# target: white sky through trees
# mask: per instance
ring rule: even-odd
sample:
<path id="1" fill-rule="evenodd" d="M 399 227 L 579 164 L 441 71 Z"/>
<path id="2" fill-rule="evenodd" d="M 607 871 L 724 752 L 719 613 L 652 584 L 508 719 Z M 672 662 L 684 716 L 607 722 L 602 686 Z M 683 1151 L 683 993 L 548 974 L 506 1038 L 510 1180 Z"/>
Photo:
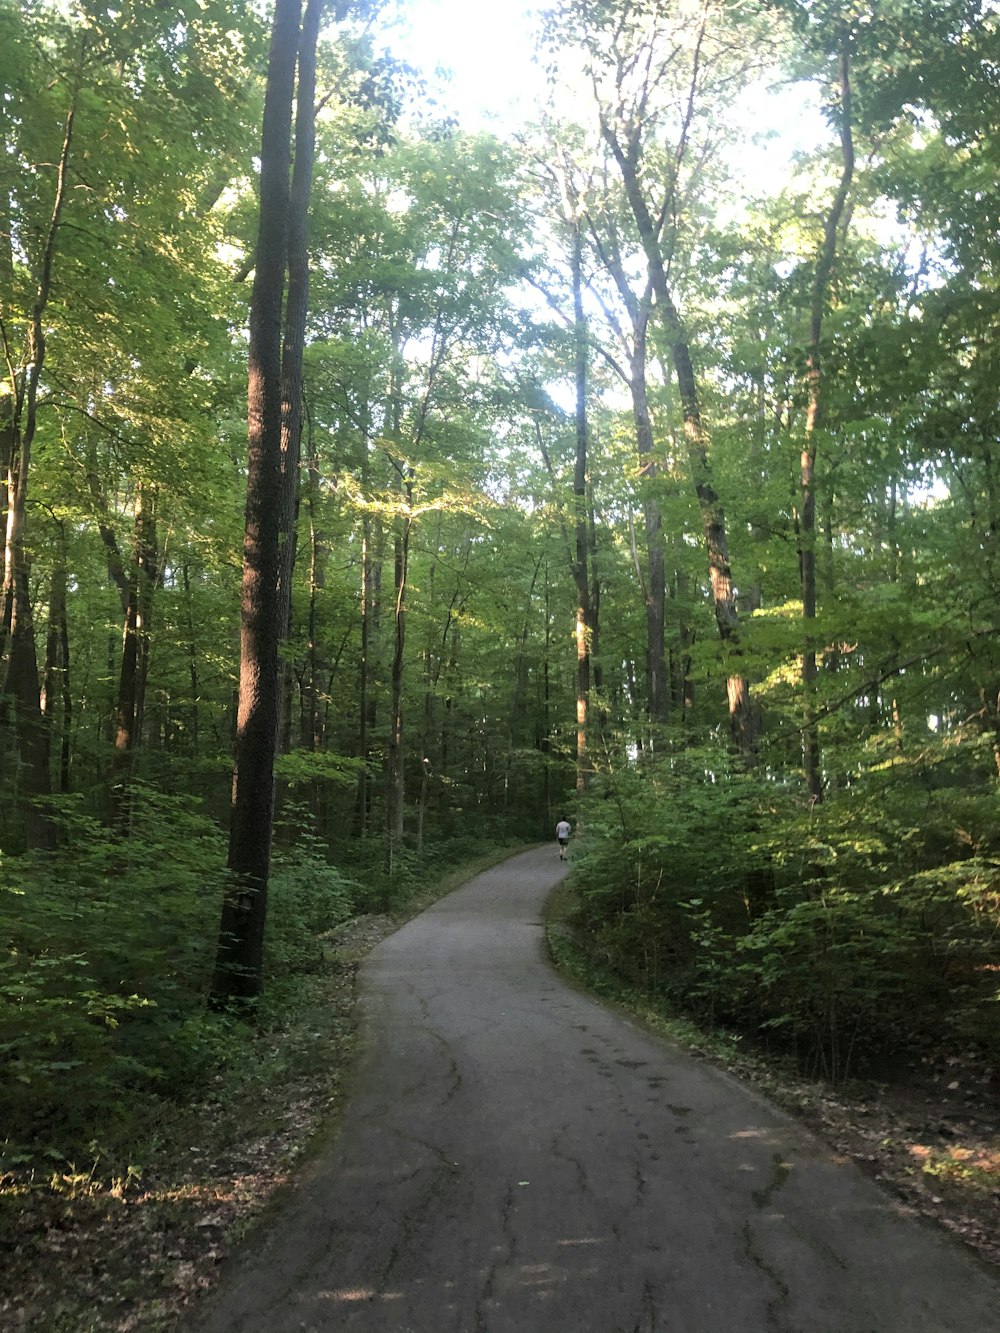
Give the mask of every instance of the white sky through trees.
<path id="1" fill-rule="evenodd" d="M 399 0 L 386 11 L 382 39 L 395 55 L 422 73 L 442 115 L 454 115 L 463 130 L 487 129 L 499 133 L 537 118 L 538 103 L 545 100 L 545 76 L 542 66 L 534 60 L 536 38 L 546 5 L 539 0 Z M 813 149 L 831 134 L 819 111 L 820 89 L 801 84 L 778 91 L 747 90 L 733 106 L 733 117 L 753 126 L 759 138 L 755 147 L 743 144 L 733 167 L 753 188 L 768 180 L 771 189 L 779 188 L 789 171 L 794 153 Z"/>
<path id="2" fill-rule="evenodd" d="M 509 123 L 531 114 L 531 106 L 542 86 L 541 69 L 531 63 L 539 6 L 529 0 L 398 0 L 399 23 L 385 36 L 394 54 L 424 72 L 430 83 L 438 83 L 433 72 L 438 69 L 450 71 L 450 78 L 442 84 L 439 98 L 442 112 L 455 114 L 465 130 L 495 126 L 493 118 Z"/>

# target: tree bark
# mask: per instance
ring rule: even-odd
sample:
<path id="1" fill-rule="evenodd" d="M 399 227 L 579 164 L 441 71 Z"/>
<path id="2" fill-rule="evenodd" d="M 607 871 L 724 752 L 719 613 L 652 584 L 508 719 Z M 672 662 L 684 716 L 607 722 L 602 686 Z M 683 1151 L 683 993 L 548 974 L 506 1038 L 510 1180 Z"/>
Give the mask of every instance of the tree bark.
<path id="1" fill-rule="evenodd" d="M 70 791 L 71 744 L 73 705 L 70 684 L 70 666 L 67 612 L 67 586 L 68 580 L 64 524 L 60 523 L 58 556 L 52 572 L 49 611 L 49 620 L 40 701 L 40 709 L 51 734 L 59 733 L 59 791 L 64 794 Z"/>
<path id="2" fill-rule="evenodd" d="M 320 512 L 320 475 L 318 461 L 310 430 L 310 440 L 307 451 L 308 465 L 307 499 L 309 520 L 309 598 L 307 628 L 307 651 L 304 707 L 302 712 L 300 744 L 309 751 L 321 749 L 325 736 L 319 707 L 320 675 L 325 665 L 319 642 L 319 599 L 325 583 L 326 538 L 321 525 Z"/>
<path id="3" fill-rule="evenodd" d="M 134 522 L 133 552 L 124 601 L 125 615 L 115 716 L 114 755 L 110 777 L 110 817 L 112 825 L 123 835 L 128 831 L 129 783 L 135 751 L 141 732 L 146 682 L 148 677 L 151 611 L 159 561 L 153 505 L 150 495 L 141 484 L 137 492 Z"/>
<path id="4" fill-rule="evenodd" d="M 303 413 L 303 360 L 309 293 L 308 218 L 315 150 L 316 49 L 324 0 L 308 0 L 299 37 L 294 138 L 294 157 L 288 203 L 287 262 L 288 267 L 281 360 L 281 449 L 280 590 L 283 637 L 292 641 L 292 584 L 296 560 L 300 493 L 299 483 Z M 280 663 L 282 703 L 281 747 L 285 753 L 292 748 L 293 665 L 285 659 Z"/>
<path id="5" fill-rule="evenodd" d="M 190 743 L 190 752 L 193 757 L 198 758 L 200 746 L 200 716 L 199 703 L 200 687 L 198 671 L 198 656 L 194 623 L 192 594 L 189 563 L 185 560 L 182 567 L 182 584 L 184 592 L 187 617 L 187 651 L 191 696 L 189 717 Z"/>
<path id="6" fill-rule="evenodd" d="M 817 259 L 811 295 L 809 340 L 807 345 L 806 370 L 808 394 L 804 441 L 800 456 L 799 539 L 799 565 L 805 636 L 802 667 L 804 722 L 802 733 L 803 772 L 808 798 L 813 805 L 823 799 L 819 734 L 815 716 L 815 694 L 818 669 L 813 627 L 817 612 L 815 482 L 818 436 L 825 408 L 821 348 L 822 329 L 840 224 L 847 204 L 854 171 L 850 67 L 846 46 L 842 46 L 837 62 L 841 104 L 841 136 L 842 170 L 839 185 L 825 222 L 824 235 Z"/>
<path id="7" fill-rule="evenodd" d="M 398 326 L 392 329 L 393 365 L 389 393 L 387 435 L 399 451 L 399 456 L 391 461 L 398 474 L 396 486 L 400 502 L 394 537 L 394 639 L 390 681 L 390 729 L 386 778 L 386 844 L 385 865 L 388 873 L 392 873 L 395 852 L 403 837 L 405 801 L 405 765 L 403 697 L 409 554 L 414 522 L 415 462 L 422 450 L 426 425 L 439 370 L 444 363 L 450 335 L 445 325 L 446 314 L 443 302 L 437 308 L 423 391 L 407 441 L 406 457 L 402 456 L 401 440 L 403 403 L 400 349 L 402 334 Z M 458 223 L 456 219 L 444 263 L 445 271 L 453 270 Z"/>
<path id="8" fill-rule="evenodd" d="M 665 557 L 662 516 L 658 502 L 647 491 L 642 500 L 646 542 L 646 577 L 644 586 L 647 633 L 646 647 L 647 709 L 650 722 L 663 723 L 668 718 L 668 694 L 666 672 L 665 600 L 666 594 Z M 636 336 L 631 359 L 629 384 L 640 472 L 646 487 L 657 475 L 652 422 L 649 409 L 646 374 L 646 333 L 644 317 L 641 326 L 636 326 Z"/>
<path id="9" fill-rule="evenodd" d="M 372 520 L 366 509 L 362 516 L 361 586 L 361 628 L 358 697 L 359 754 L 363 764 L 359 771 L 355 827 L 358 836 L 363 838 L 367 834 L 371 800 L 369 765 L 371 757 L 371 739 L 377 723 L 378 711 L 373 665 L 379 658 L 380 628 L 380 600 L 382 576 L 381 533 L 376 554 Z"/>
<path id="10" fill-rule="evenodd" d="M 285 564 L 282 539 L 289 532 L 289 419 L 284 410 L 286 382 L 282 372 L 283 295 L 291 234 L 298 234 L 299 222 L 292 223 L 290 182 L 292 111 L 300 43 L 300 0 L 276 0 L 271 38 L 262 132 L 259 221 L 248 345 L 248 476 L 241 606 L 241 662 L 228 863 L 232 881 L 223 906 L 212 996 L 215 1003 L 256 996 L 262 988 L 264 936 L 274 803 L 274 771 L 280 700 L 279 644 L 285 627 L 290 565 Z M 299 208 L 306 196 L 295 195 Z M 312 53 L 303 51 L 307 66 Z"/>
<path id="11" fill-rule="evenodd" d="M 635 553 L 646 613 L 646 710 L 649 722 L 660 723 L 667 721 L 669 704 L 665 622 L 666 596 L 665 551 L 661 508 L 650 487 L 658 473 L 654 444 L 654 435 L 648 397 L 647 369 L 648 331 L 651 308 L 651 286 L 648 279 L 644 293 L 638 297 L 630 284 L 622 256 L 616 227 L 611 226 L 603 237 L 595 219 L 591 218 L 590 223 L 594 244 L 602 263 L 613 279 L 629 316 L 631 331 L 630 341 L 621 330 L 618 336 L 625 347 L 628 363 L 628 372 L 613 362 L 617 371 L 627 383 L 631 400 L 639 472 L 644 484 L 642 505 L 646 542 L 646 567 L 644 576 Z"/>
<path id="12" fill-rule="evenodd" d="M 576 740 L 576 790 L 581 794 L 588 788 L 591 774 L 589 719 L 591 684 L 591 661 L 594 637 L 596 632 L 592 583 L 592 558 L 588 498 L 588 333 L 583 301 L 582 238 L 578 220 L 574 225 L 572 256 L 575 402 L 574 519 L 574 553 L 572 569 L 577 592 L 575 635 L 577 665 Z"/>
<path id="13" fill-rule="evenodd" d="M 77 84 L 65 119 L 51 212 L 39 259 L 37 285 L 29 316 L 25 352 L 20 372 L 13 377 L 13 402 L 3 426 L 6 461 L 7 505 L 3 591 L 6 664 L 2 693 L 9 701 L 17 758 L 28 799 L 25 832 L 29 845 L 47 848 L 55 846 L 55 827 L 43 805 L 51 790 L 49 729 L 40 707 L 40 686 L 29 584 L 30 564 L 26 541 L 27 499 L 32 447 L 37 426 L 37 395 L 46 352 L 45 315 L 50 296 L 57 239 L 67 194 L 69 162 L 72 150 L 79 88 Z"/>
<path id="14" fill-rule="evenodd" d="M 713 485 L 708 452 L 708 441 L 701 414 L 700 397 L 687 337 L 673 300 L 660 247 L 659 228 L 652 218 L 638 175 L 638 128 L 626 148 L 606 118 L 602 116 L 602 134 L 620 170 L 626 195 L 644 253 L 655 300 L 654 313 L 659 316 L 671 355 L 682 411 L 684 440 L 700 509 L 717 625 L 720 636 L 733 660 L 741 655 L 738 619 L 729 558 L 724 511 Z M 757 720 L 751 704 L 749 685 L 744 675 L 732 672 L 726 681 L 731 734 L 734 745 L 747 763 L 755 762 L 757 743 Z"/>
<path id="15" fill-rule="evenodd" d="M 678 639 L 675 658 L 672 663 L 672 693 L 683 723 L 694 704 L 694 685 L 691 679 L 691 655 L 694 643 L 694 633 L 688 619 L 689 580 L 686 571 L 677 569 L 672 595 L 675 603 L 678 623 Z"/>
<path id="16" fill-rule="evenodd" d="M 386 865 L 389 874 L 393 872 L 395 851 L 401 843 L 404 831 L 405 791 L 405 768 L 403 690 L 406 631 L 406 599 L 412 520 L 409 513 L 413 498 L 413 468 L 407 468 L 405 484 L 401 478 L 400 494 L 405 500 L 406 512 L 398 518 L 394 544 L 394 590 L 393 651 L 390 674 L 390 731 L 388 751 L 386 829 L 387 834 Z"/>

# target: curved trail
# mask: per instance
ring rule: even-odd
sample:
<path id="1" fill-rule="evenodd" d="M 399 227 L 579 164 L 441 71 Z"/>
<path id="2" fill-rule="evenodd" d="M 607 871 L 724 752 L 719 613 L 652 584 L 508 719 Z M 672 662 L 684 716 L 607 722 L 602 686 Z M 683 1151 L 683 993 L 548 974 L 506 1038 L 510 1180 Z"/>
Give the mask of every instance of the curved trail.
<path id="1" fill-rule="evenodd" d="M 524 853 L 478 877 L 382 942 L 363 968 L 366 1050 L 340 1137 L 264 1235 L 253 1236 L 189 1326 L 201 1333 L 279 1333 L 329 1329 L 368 1333 L 995 1333 L 1000 1326 L 1000 1284 L 946 1236 L 911 1218 L 855 1169 L 746 1087 L 642 1031 L 563 984 L 545 959 L 540 914 L 548 893 L 566 871 L 552 848 Z"/>

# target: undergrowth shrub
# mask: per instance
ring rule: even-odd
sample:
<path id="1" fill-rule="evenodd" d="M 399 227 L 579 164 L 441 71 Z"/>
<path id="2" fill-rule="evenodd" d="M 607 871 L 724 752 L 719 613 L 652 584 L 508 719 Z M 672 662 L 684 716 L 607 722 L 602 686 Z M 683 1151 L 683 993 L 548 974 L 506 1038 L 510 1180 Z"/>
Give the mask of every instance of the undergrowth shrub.
<path id="1" fill-rule="evenodd" d="M 505 846 L 509 841 L 499 834 L 488 836 L 477 829 L 475 836 L 460 834 L 427 842 L 421 852 L 407 842 L 394 848 L 390 867 L 387 863 L 385 844 L 382 836 L 366 838 L 338 848 L 338 860 L 357 886 L 356 910 L 375 913 L 403 913 L 450 869 Z"/>
<path id="2" fill-rule="evenodd" d="M 82 797 L 61 798 L 52 805 L 61 832 L 61 849 L 0 858 L 0 1155 L 16 1166 L 45 1154 L 74 1161 L 114 1150 L 169 1113 L 169 1106 L 220 1091 L 222 1073 L 251 1067 L 261 1037 L 285 1030 L 298 1014 L 319 1002 L 316 978 L 329 963 L 325 936 L 354 914 L 403 908 L 448 867 L 484 850 L 459 837 L 420 853 L 404 847 L 387 875 L 381 838 L 361 842 L 346 870 L 330 863 L 328 846 L 315 835 L 315 816 L 304 806 L 285 801 L 272 857 L 266 931 L 264 996 L 239 1013 L 215 1012 L 205 1004 L 214 964 L 226 874 L 226 839 L 222 829 L 200 812 L 197 799 L 135 781 L 129 789 L 129 837 L 116 836 L 85 811 Z"/>
<path id="3" fill-rule="evenodd" d="M 950 757 L 922 754 L 918 769 L 901 764 L 866 775 L 809 811 L 796 795 L 760 777 L 732 771 L 716 753 L 691 751 L 638 765 L 596 789 L 584 808 L 585 849 L 576 866 L 577 920 L 592 957 L 704 1022 L 721 1024 L 796 1053 L 805 1068 L 835 1079 L 912 1053 L 957 1046 L 999 1059 L 998 989 L 1000 977 L 1000 860 L 992 788 L 956 781 Z"/>
<path id="4" fill-rule="evenodd" d="M 62 800 L 57 807 L 67 849 L 0 860 L 0 1120 L 15 1141 L 69 1148 L 98 1125 L 110 1136 L 116 1125 L 131 1118 L 144 1095 L 180 1094 L 202 1081 L 227 1039 L 227 1020 L 203 1012 L 205 982 L 212 963 L 226 847 L 216 827 L 193 809 L 193 802 L 137 785 L 132 795 L 130 839 L 114 839 L 73 800 Z"/>
<path id="5" fill-rule="evenodd" d="M 290 1004 L 299 979 L 320 969 L 324 961 L 323 937 L 357 912 L 365 896 L 362 886 L 329 863 L 319 840 L 304 833 L 296 846 L 275 852 L 271 864 L 265 944 L 265 994 L 268 1011 L 275 1012 Z"/>
<path id="6" fill-rule="evenodd" d="M 755 831 L 763 815 L 746 776 L 731 772 L 725 757 L 716 752 L 691 749 L 664 761 L 647 762 L 596 786 L 584 812 L 585 837 L 577 855 L 575 876 L 579 891 L 578 921 L 613 967 L 634 979 L 644 978 L 653 989 L 674 986 L 683 976 L 693 983 L 702 947 L 716 930 L 737 936 L 747 925 L 756 898 L 769 891 L 766 858 L 754 850 Z"/>

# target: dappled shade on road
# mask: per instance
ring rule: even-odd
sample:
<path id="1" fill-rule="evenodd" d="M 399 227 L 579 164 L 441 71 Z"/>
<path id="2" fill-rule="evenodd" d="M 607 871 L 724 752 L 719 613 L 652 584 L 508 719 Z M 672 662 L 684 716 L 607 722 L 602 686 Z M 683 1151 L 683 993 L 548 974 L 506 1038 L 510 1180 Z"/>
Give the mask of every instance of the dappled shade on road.
<path id="1" fill-rule="evenodd" d="M 540 912 L 566 867 L 547 849 L 523 854 L 474 880 L 378 946 L 365 969 L 365 1053 L 341 1137 L 262 1236 L 252 1237 L 194 1327 L 205 1333 L 326 1329 L 422 1333 L 653 1333 L 995 1333 L 998 1284 L 949 1238 L 904 1215 L 899 1205 L 753 1091 L 628 1023 L 559 981 L 545 958 Z"/>

